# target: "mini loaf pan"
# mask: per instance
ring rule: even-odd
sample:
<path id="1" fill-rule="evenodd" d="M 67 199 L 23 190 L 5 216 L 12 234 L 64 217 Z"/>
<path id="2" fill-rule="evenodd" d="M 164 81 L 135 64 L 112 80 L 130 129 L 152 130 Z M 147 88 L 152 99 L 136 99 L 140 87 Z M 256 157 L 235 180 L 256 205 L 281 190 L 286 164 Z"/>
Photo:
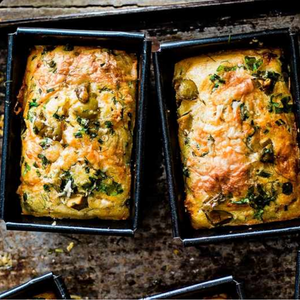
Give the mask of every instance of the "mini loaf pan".
<path id="1" fill-rule="evenodd" d="M 61 276 L 57 276 L 50 272 L 39 277 L 32 279 L 29 281 L 0 294 L 0 299 L 31 299 L 36 296 L 42 293 L 50 292 L 55 294 L 56 299 L 70 299 L 70 296 L 67 290 L 63 280 Z"/>
<path id="2" fill-rule="evenodd" d="M 164 293 L 158 294 L 144 298 L 144 299 L 148 300 L 159 299 L 204 299 L 202 298 L 210 299 L 215 296 L 221 294 L 226 294 L 228 297 L 228 299 L 245 299 L 245 297 L 243 289 L 243 285 L 235 280 L 231 275 L 224 277 L 196 284 L 173 290 Z"/>
<path id="3" fill-rule="evenodd" d="M 235 226 L 221 227 L 210 229 L 196 230 L 192 228 L 189 216 L 184 207 L 185 192 L 184 191 L 184 183 L 178 138 L 178 129 L 176 111 L 175 93 L 172 83 L 175 63 L 185 58 L 195 56 L 200 54 L 229 49 L 234 49 L 268 47 L 278 47 L 283 49 L 287 63 L 290 67 L 291 90 L 295 104 L 294 109 L 298 129 L 300 122 L 300 99 L 299 76 L 299 49 L 297 35 L 286 29 L 267 31 L 229 36 L 186 41 L 162 43 L 158 52 L 153 54 L 156 82 L 157 95 L 161 119 L 163 143 L 169 196 L 173 228 L 173 236 L 182 240 L 184 246 L 189 246 L 204 243 L 218 242 L 240 238 L 252 238 L 292 233 L 300 230 L 300 219 L 285 221 L 261 224 L 253 226 Z"/>
<path id="4" fill-rule="evenodd" d="M 147 91 L 151 45 L 143 33 L 137 33 L 106 31 L 95 31 L 60 29 L 28 28 L 18 28 L 16 32 L 8 35 L 7 78 L 5 108 L 1 179 L 0 206 L 1 215 L 6 224 L 7 229 L 57 232 L 80 233 L 133 236 L 138 226 L 140 205 L 142 195 L 145 134 L 146 127 Z M 42 218 L 22 215 L 20 201 L 16 192 L 20 182 L 21 134 L 21 116 L 14 113 L 14 107 L 17 99 L 17 95 L 22 83 L 30 48 L 35 45 L 65 45 L 63 44 L 97 46 L 102 46 L 112 49 L 123 50 L 137 54 L 138 60 L 138 79 L 136 124 L 134 132 L 133 148 L 131 165 L 132 177 L 131 200 L 131 212 L 129 220 L 118 221 L 94 219 L 90 220 L 57 219 L 55 224 L 54 219 L 46 217 Z"/>

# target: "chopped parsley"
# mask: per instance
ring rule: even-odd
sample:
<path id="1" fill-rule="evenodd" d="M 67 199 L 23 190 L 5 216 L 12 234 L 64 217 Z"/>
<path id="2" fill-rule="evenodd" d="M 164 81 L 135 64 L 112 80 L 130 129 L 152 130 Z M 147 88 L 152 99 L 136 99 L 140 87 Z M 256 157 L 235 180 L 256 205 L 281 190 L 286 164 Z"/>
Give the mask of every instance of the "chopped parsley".
<path id="1" fill-rule="evenodd" d="M 245 63 L 247 67 L 247 69 L 253 71 L 257 71 L 263 63 L 263 60 L 262 59 L 258 59 L 255 57 L 245 56 Z"/>
<path id="2" fill-rule="evenodd" d="M 32 110 L 29 110 L 27 115 L 27 119 L 31 122 L 33 122 L 33 120 L 36 115 L 36 113 L 31 111 Z"/>
<path id="3" fill-rule="evenodd" d="M 110 129 L 110 133 L 113 134 L 114 133 L 113 124 L 111 121 L 105 121 L 104 124 L 106 128 Z"/>
<path id="4" fill-rule="evenodd" d="M 44 150 L 49 148 L 50 146 L 51 140 L 47 138 L 46 138 L 39 143 L 39 145 L 43 148 L 41 149 L 45 149 Z"/>
<path id="5" fill-rule="evenodd" d="M 221 65 L 217 68 L 217 72 L 226 72 L 233 71 L 237 70 L 237 66 L 232 66 L 232 67 Z"/>
<path id="6" fill-rule="evenodd" d="M 276 114 L 287 113 L 291 113 L 293 110 L 293 104 L 290 103 L 291 99 L 292 100 L 290 96 L 286 96 L 282 98 L 281 99 L 281 106 L 280 103 L 274 101 L 274 99 L 278 98 L 282 96 L 282 94 L 277 94 L 279 95 L 273 95 L 271 96 L 268 108 L 269 113 L 270 112 L 275 112 Z"/>
<path id="7" fill-rule="evenodd" d="M 118 183 L 114 181 L 110 184 L 106 184 L 102 182 L 101 183 L 99 187 L 98 186 L 99 191 L 103 192 L 109 196 L 116 196 L 123 193 L 124 191 L 121 184 Z"/>
<path id="8" fill-rule="evenodd" d="M 53 88 L 51 88 L 46 90 L 47 93 L 50 93 L 56 90 Z"/>
<path id="9" fill-rule="evenodd" d="M 243 205 L 251 203 L 249 202 L 251 201 L 247 198 L 243 198 L 237 201 L 232 201 L 233 204 Z"/>
<path id="10" fill-rule="evenodd" d="M 50 186 L 48 184 L 44 184 L 43 187 L 44 191 L 49 192 L 50 192 Z"/>
<path id="11" fill-rule="evenodd" d="M 214 83 L 214 86 L 212 91 L 215 91 L 220 85 L 221 84 L 225 84 L 226 82 L 225 80 L 218 75 L 216 74 L 212 74 L 214 75 L 210 75 L 209 79 Z"/>
<path id="12" fill-rule="evenodd" d="M 81 132 L 77 132 L 74 134 L 75 138 L 82 138 L 82 133 Z"/>
<path id="13" fill-rule="evenodd" d="M 46 157 L 46 156 L 40 153 L 39 155 L 38 153 L 38 158 L 39 158 L 42 160 L 42 164 L 44 167 L 49 164 L 50 164 L 50 162 Z"/>
<path id="14" fill-rule="evenodd" d="M 63 115 L 59 115 L 56 111 L 53 115 L 54 118 L 60 121 L 64 120 L 65 118 L 65 116 Z"/>
<path id="15" fill-rule="evenodd" d="M 260 209 L 256 211 L 253 216 L 255 219 L 262 220 L 262 216 L 264 212 L 264 210 L 262 209 Z"/>
<path id="16" fill-rule="evenodd" d="M 29 109 L 33 107 L 38 107 L 39 105 L 36 101 L 36 99 L 32 99 L 31 103 L 30 101 L 29 104 Z"/>
<path id="17" fill-rule="evenodd" d="M 24 175 L 31 170 L 31 167 L 27 164 L 29 163 L 25 162 L 24 167 L 25 167 L 24 170 L 23 175 Z"/>

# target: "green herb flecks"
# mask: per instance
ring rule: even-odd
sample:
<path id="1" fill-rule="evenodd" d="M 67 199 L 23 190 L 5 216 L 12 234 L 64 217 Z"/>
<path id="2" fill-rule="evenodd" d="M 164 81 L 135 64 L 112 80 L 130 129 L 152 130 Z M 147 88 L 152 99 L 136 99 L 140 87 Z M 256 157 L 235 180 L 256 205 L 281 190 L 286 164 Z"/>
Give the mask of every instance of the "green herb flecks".
<path id="1" fill-rule="evenodd" d="M 48 166 L 46 165 L 50 164 L 50 162 L 46 157 L 46 156 L 40 153 L 39 155 L 38 153 L 38 158 L 41 159 L 43 167 Z"/>
<path id="2" fill-rule="evenodd" d="M 104 124 L 107 129 L 109 129 L 110 134 L 114 134 L 113 123 L 110 121 L 105 121 Z"/>
<path id="3" fill-rule="evenodd" d="M 47 93 L 50 93 L 56 90 L 53 88 L 51 88 L 46 90 Z"/>
<path id="4" fill-rule="evenodd" d="M 45 192 L 50 192 L 50 185 L 46 184 L 45 185 L 44 183 L 43 188 Z"/>
<path id="5" fill-rule="evenodd" d="M 74 137 L 77 138 L 82 138 L 82 132 L 79 131 L 79 132 L 74 133 Z"/>
<path id="6" fill-rule="evenodd" d="M 249 199 L 249 203 L 251 207 L 256 210 L 255 211 L 253 217 L 260 220 L 261 221 L 265 206 L 268 206 L 271 202 L 276 200 L 277 196 L 277 193 L 272 183 L 271 188 L 266 189 L 268 188 L 267 187 L 261 184 L 257 184 L 256 186 L 251 186 L 248 190 L 247 194 L 246 199 Z"/>
<path id="7" fill-rule="evenodd" d="M 268 109 L 269 112 L 273 112 L 277 114 L 287 113 L 291 113 L 293 110 L 293 104 L 289 102 L 293 101 L 292 100 L 290 96 L 286 96 L 282 98 L 282 94 L 277 94 L 279 95 L 272 95 L 270 98 Z M 279 99 L 277 98 L 281 98 L 280 101 L 281 103 L 275 100 Z M 283 125 L 282 123 L 281 125 Z"/>
<path id="8" fill-rule="evenodd" d="M 235 201 L 230 202 L 233 204 L 242 205 L 249 204 L 250 202 L 251 201 L 247 198 L 242 198 L 241 200 Z"/>
<path id="9" fill-rule="evenodd" d="M 276 82 L 280 79 L 280 74 L 273 71 L 257 71 L 257 72 L 252 74 L 256 80 L 256 82 L 259 88 L 267 94 L 269 95 L 270 94 L 273 92 Z"/>
<path id="10" fill-rule="evenodd" d="M 217 68 L 217 72 L 219 73 L 220 72 L 226 72 L 233 71 L 237 70 L 237 66 L 232 66 L 232 67 L 221 65 Z"/>
<path id="11" fill-rule="evenodd" d="M 252 71 L 256 71 L 260 68 L 263 63 L 263 60 L 262 59 L 258 59 L 255 57 L 245 56 L 245 65 L 246 65 L 248 70 Z"/>
<path id="12" fill-rule="evenodd" d="M 31 169 L 31 168 L 27 162 L 25 162 L 24 167 L 23 175 L 24 175 L 30 171 Z"/>
<path id="13" fill-rule="evenodd" d="M 38 107 L 39 105 L 36 101 L 36 99 L 32 99 L 31 103 L 30 101 L 29 104 L 29 109 L 33 107 Z"/>
<path id="14" fill-rule="evenodd" d="M 218 75 L 216 74 L 212 74 L 214 75 L 210 75 L 209 79 L 214 83 L 213 90 L 211 91 L 215 91 L 221 84 L 225 84 L 226 82 L 225 80 Z"/>
<path id="15" fill-rule="evenodd" d="M 32 123 L 34 118 L 36 117 L 36 113 L 30 110 L 28 110 L 27 119 L 28 120 Z"/>
<path id="16" fill-rule="evenodd" d="M 51 144 L 51 139 L 47 138 L 46 138 L 39 143 L 39 144 L 42 148 L 44 150 L 49 148 Z"/>
<path id="17" fill-rule="evenodd" d="M 123 193 L 124 191 L 121 184 L 118 183 L 114 181 L 112 183 L 108 184 L 102 182 L 98 188 L 98 190 L 105 193 L 106 195 L 111 196 L 116 196 Z"/>

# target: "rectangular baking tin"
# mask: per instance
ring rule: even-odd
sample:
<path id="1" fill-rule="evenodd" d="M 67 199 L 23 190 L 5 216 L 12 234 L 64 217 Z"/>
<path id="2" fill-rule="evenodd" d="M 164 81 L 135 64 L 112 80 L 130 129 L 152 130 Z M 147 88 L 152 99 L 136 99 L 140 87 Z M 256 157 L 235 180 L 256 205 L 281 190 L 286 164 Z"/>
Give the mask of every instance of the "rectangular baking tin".
<path id="1" fill-rule="evenodd" d="M 29 281 L 0 294 L 0 299 L 32 299 L 36 295 L 49 291 L 54 292 L 57 298 L 55 299 L 70 299 L 70 296 L 66 288 L 63 280 L 61 276 L 57 276 L 50 272 L 39 277 L 32 279 Z"/>
<path id="2" fill-rule="evenodd" d="M 175 94 L 172 83 L 175 63 L 185 58 L 205 53 L 234 48 L 255 48 L 259 47 L 259 43 L 255 41 L 263 42 L 263 47 L 276 46 L 284 49 L 288 59 L 288 63 L 291 68 L 290 76 L 291 80 L 291 90 L 295 104 L 295 112 L 297 127 L 300 128 L 300 103 L 299 72 L 299 49 L 297 37 L 296 33 L 292 33 L 287 29 L 279 29 L 281 30 L 264 31 L 253 33 L 185 41 L 162 43 L 158 52 L 153 54 L 157 94 L 161 119 L 163 140 L 168 188 L 172 219 L 173 229 L 173 237 L 180 238 L 185 246 L 189 246 L 202 243 L 217 242 L 241 238 L 250 238 L 292 233 L 300 230 L 300 219 L 249 226 L 234 226 L 222 227 L 211 229 L 195 230 L 192 228 L 188 214 L 184 210 L 184 198 L 185 198 L 182 168 L 177 132 L 178 128 L 176 117 L 176 107 Z"/>
<path id="3" fill-rule="evenodd" d="M 26 28 L 18 28 L 15 33 L 9 34 L 8 45 L 7 75 L 3 145 L 0 200 L 2 211 L 2 217 L 6 224 L 7 229 L 41 231 L 98 234 L 133 236 L 138 226 L 140 203 L 142 196 L 144 153 L 147 100 L 147 89 L 151 44 L 142 33 L 137 33 L 106 31 L 95 31 L 60 29 Z M 95 45 L 137 53 L 138 57 L 139 78 L 138 82 L 136 122 L 132 158 L 131 218 L 127 220 L 116 221 L 95 219 L 90 220 L 58 219 L 53 227 L 54 219 L 45 217 L 41 218 L 22 215 L 19 197 L 16 193 L 20 180 L 21 135 L 20 131 L 21 125 L 21 116 L 16 116 L 14 112 L 16 97 L 21 85 L 24 74 L 29 48 L 34 45 L 57 45 L 68 43 L 74 45 Z"/>
<path id="4" fill-rule="evenodd" d="M 242 284 L 238 282 L 231 276 L 227 276 L 221 278 L 192 285 L 188 286 L 178 289 L 169 291 L 164 293 L 158 294 L 144 298 L 145 300 L 164 299 L 203 299 L 203 297 L 211 297 L 217 294 L 226 293 L 232 299 L 245 299 L 245 297 Z"/>

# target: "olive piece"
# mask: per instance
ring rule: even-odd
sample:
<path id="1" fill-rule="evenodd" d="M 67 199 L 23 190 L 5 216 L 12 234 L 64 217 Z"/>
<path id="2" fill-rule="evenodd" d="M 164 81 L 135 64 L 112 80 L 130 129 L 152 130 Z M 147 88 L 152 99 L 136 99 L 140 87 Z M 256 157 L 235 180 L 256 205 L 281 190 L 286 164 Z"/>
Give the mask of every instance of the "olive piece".
<path id="1" fill-rule="evenodd" d="M 230 213 L 226 211 L 220 210 L 212 210 L 212 211 L 207 213 L 207 216 L 211 223 L 216 226 L 217 224 L 218 226 L 229 223 L 233 218 L 233 215 Z"/>
<path id="2" fill-rule="evenodd" d="M 209 211 L 210 211 L 216 207 L 217 206 L 226 201 L 226 196 L 221 193 L 211 198 L 207 201 L 204 202 L 203 207 L 205 209 Z"/>
<path id="3" fill-rule="evenodd" d="M 261 155 L 260 161 L 266 163 L 274 163 L 274 160 L 275 158 L 273 144 L 271 143 L 264 148 L 263 149 Z"/>
<path id="4" fill-rule="evenodd" d="M 85 103 L 78 102 L 74 105 L 73 106 L 74 113 L 78 116 L 83 117 L 81 118 L 86 118 L 88 119 L 93 118 L 97 115 L 98 103 L 96 97 L 90 97 L 88 101 Z"/>
<path id="5" fill-rule="evenodd" d="M 42 137 L 48 137 L 52 139 L 57 141 L 61 140 L 62 136 L 62 132 L 61 123 L 55 119 L 53 118 L 49 118 L 47 124 L 46 121 L 45 123 L 46 119 L 42 110 L 37 116 L 34 122 L 33 127 L 35 134 L 37 134 Z"/>
<path id="6" fill-rule="evenodd" d="M 78 86 L 75 90 L 77 97 L 82 103 L 86 103 L 89 99 L 90 84 L 87 82 L 88 83 L 84 83 Z"/>
<path id="7" fill-rule="evenodd" d="M 194 81 L 193 81 L 189 79 L 185 79 L 181 81 L 178 81 L 175 85 L 177 99 L 182 100 L 194 100 L 198 97 L 199 93 L 198 89 Z"/>

